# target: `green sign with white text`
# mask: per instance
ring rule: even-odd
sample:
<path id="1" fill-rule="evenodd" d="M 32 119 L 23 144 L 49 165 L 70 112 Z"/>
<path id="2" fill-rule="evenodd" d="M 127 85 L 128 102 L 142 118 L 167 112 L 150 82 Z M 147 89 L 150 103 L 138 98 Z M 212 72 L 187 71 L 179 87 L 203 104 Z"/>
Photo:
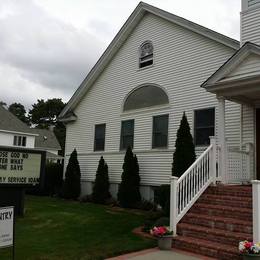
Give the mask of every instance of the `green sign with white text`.
<path id="1" fill-rule="evenodd" d="M 40 180 L 41 164 L 41 153 L 32 153 L 19 150 L 6 150 L 0 149 L 0 184 L 38 184 Z"/>

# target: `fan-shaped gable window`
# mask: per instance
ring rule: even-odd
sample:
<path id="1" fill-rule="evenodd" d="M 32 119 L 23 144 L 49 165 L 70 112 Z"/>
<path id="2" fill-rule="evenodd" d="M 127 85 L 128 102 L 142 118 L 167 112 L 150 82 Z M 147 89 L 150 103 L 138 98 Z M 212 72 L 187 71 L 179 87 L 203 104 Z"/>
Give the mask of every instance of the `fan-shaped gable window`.
<path id="1" fill-rule="evenodd" d="M 140 46 L 139 67 L 142 68 L 153 64 L 153 46 L 151 42 L 150 41 L 146 41 Z"/>
<path id="2" fill-rule="evenodd" d="M 169 100 L 167 94 L 160 87 L 154 86 L 144 86 L 135 90 L 131 93 L 130 93 L 125 102 L 123 110 L 126 111 L 130 110 L 143 108 L 155 106 L 168 104 Z"/>

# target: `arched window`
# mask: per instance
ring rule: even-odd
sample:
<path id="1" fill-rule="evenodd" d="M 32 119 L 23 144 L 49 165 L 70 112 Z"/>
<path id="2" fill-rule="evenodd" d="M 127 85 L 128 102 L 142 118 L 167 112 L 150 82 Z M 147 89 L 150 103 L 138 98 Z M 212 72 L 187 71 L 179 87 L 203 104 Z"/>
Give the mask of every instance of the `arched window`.
<path id="1" fill-rule="evenodd" d="M 139 57 L 139 67 L 142 68 L 153 64 L 153 47 L 152 42 L 148 41 L 145 42 L 141 44 L 143 45 L 140 46 Z"/>
<path id="2" fill-rule="evenodd" d="M 130 93 L 125 102 L 123 110 L 126 111 L 136 109 L 161 105 L 168 104 L 169 100 L 167 95 L 164 90 L 163 91 L 160 87 L 149 85 L 147 86 L 142 86 Z"/>

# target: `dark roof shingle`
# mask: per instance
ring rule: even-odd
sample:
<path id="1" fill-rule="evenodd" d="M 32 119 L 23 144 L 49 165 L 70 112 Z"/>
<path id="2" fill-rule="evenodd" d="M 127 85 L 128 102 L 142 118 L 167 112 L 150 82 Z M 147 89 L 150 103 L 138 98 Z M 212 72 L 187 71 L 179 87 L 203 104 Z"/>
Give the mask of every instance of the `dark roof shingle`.
<path id="1" fill-rule="evenodd" d="M 3 130 L 15 132 L 29 133 L 34 134 L 34 133 L 31 128 L 24 123 L 20 120 L 14 115 L 2 106 L 0 104 L 0 130 Z"/>
<path id="2" fill-rule="evenodd" d="M 53 131 L 46 129 L 41 129 L 36 128 L 32 129 L 34 133 L 40 135 L 35 137 L 35 148 L 45 148 L 57 150 L 61 150 L 61 147 Z"/>

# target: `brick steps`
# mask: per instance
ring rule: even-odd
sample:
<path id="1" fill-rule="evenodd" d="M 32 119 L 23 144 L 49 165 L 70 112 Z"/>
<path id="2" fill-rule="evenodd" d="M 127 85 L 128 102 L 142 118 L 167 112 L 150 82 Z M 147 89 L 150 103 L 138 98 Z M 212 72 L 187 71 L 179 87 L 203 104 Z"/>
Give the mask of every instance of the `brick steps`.
<path id="1" fill-rule="evenodd" d="M 202 226 L 193 225 L 193 224 L 180 223 L 178 226 L 178 230 L 177 231 L 179 235 L 203 239 L 206 239 L 214 242 L 223 243 L 224 240 L 226 245 L 227 244 L 238 247 L 237 241 L 248 240 L 252 240 L 252 234 L 248 233 L 245 233 L 226 231 L 224 233 L 222 229 L 217 229 L 209 228 Z"/>
<path id="2" fill-rule="evenodd" d="M 216 228 L 233 232 L 253 233 L 252 232 L 252 223 L 251 221 L 235 219 L 231 218 L 227 218 L 219 216 L 212 216 L 201 214 L 191 213 L 187 213 L 184 217 L 181 223 L 187 223 L 191 224 L 204 226 L 210 228 Z"/>
<path id="3" fill-rule="evenodd" d="M 250 186 L 239 186 L 241 185 L 233 186 L 224 185 L 221 185 L 217 186 L 213 186 L 206 190 L 205 194 L 211 194 L 223 196 L 223 195 L 225 196 L 244 197 L 252 197 L 252 187 Z"/>
<path id="4" fill-rule="evenodd" d="M 238 219 L 242 219 L 240 218 L 246 219 L 252 221 L 252 209 L 248 208 L 238 207 L 234 207 L 219 205 L 210 204 L 202 203 L 196 203 L 191 211 L 198 214 L 206 214 L 212 216 L 220 216 L 229 218 L 230 217 Z"/>
<path id="5" fill-rule="evenodd" d="M 252 208 L 252 198 L 250 197 L 245 197 L 227 196 L 223 196 L 211 194 L 202 194 L 204 195 L 200 198 L 198 200 L 199 203 L 203 203 L 215 205 L 222 205 L 241 208 Z"/>
<path id="6" fill-rule="evenodd" d="M 210 241 L 203 239 L 199 239 L 197 238 L 195 239 L 192 237 L 183 236 L 179 236 L 173 239 L 173 246 L 179 249 L 187 251 L 212 257 L 219 259 L 228 260 L 239 260 L 243 258 L 236 252 L 238 251 L 237 246 L 228 246 L 223 243 L 218 243 Z"/>
<path id="7" fill-rule="evenodd" d="M 252 242 L 252 190 L 251 186 L 243 186 L 239 185 L 235 186 L 220 185 L 210 187 L 203 193 L 199 199 L 183 218 L 177 226 L 177 232 L 178 236 L 173 239 L 173 247 L 184 250 L 219 259 L 242 259 L 238 251 L 238 242 L 246 239 Z"/>

